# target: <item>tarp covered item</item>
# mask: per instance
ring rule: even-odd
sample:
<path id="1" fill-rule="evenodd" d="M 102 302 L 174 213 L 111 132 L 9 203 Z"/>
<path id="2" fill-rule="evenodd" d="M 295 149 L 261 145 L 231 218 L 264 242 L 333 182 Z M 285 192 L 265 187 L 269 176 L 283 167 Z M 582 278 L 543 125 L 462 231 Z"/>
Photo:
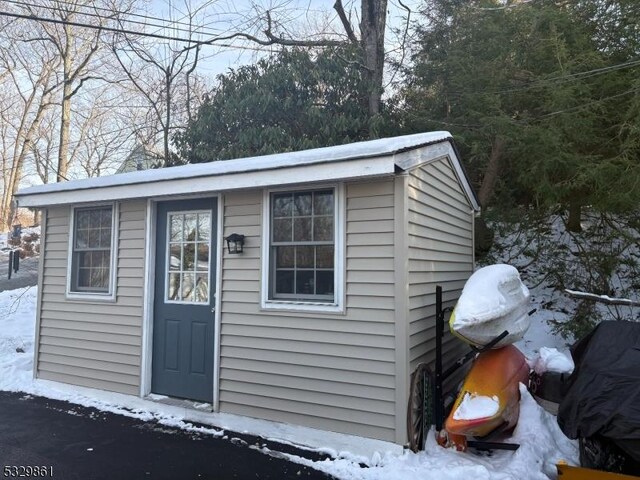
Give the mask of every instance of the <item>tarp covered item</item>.
<path id="1" fill-rule="evenodd" d="M 574 372 L 567 380 L 565 395 L 559 407 L 558 422 L 564 433 L 570 438 L 587 438 L 599 435 L 613 441 L 636 461 L 640 461 L 640 323 L 621 321 L 606 321 L 601 323 L 586 337 L 574 345 L 571 350 L 575 366 Z"/>
<path id="2" fill-rule="evenodd" d="M 467 281 L 449 322 L 451 331 L 468 343 L 480 347 L 487 345 L 506 330 L 509 334 L 492 348 L 497 348 L 511 344 L 521 339 L 529 327 L 530 294 L 528 289 L 522 282 L 517 269 L 512 266 L 504 264 L 497 264 L 484 267 L 476 271 Z"/>

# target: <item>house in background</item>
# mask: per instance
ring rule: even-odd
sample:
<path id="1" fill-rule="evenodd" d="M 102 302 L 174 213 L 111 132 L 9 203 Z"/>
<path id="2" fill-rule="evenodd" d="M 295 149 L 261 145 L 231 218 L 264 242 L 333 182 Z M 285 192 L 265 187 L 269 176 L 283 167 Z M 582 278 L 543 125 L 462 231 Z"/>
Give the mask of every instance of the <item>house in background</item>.
<path id="1" fill-rule="evenodd" d="M 137 144 L 120 166 L 115 173 L 118 174 L 157 168 L 161 161 L 161 156 L 150 149 L 141 144 Z"/>
<path id="2" fill-rule="evenodd" d="M 213 410 L 401 443 L 407 442 L 406 415 L 410 374 L 420 362 L 433 362 L 435 341 L 435 285 L 442 285 L 449 305 L 456 300 L 474 266 L 474 217 L 479 208 L 448 132 L 434 132 L 305 151 L 136 172 L 28 188 L 16 195 L 20 206 L 43 209 L 42 250 L 34 368 L 38 378 L 144 397 L 152 393 L 210 403 Z M 232 253 L 225 239 L 235 233 L 245 237 L 241 253 Z M 457 357 L 458 342 L 446 341 L 445 363 Z"/>

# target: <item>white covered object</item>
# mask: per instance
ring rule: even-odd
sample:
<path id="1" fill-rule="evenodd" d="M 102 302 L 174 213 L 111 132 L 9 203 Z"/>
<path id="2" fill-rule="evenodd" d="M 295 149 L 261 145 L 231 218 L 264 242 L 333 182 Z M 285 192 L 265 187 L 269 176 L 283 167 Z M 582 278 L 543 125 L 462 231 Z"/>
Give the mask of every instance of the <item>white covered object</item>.
<path id="1" fill-rule="evenodd" d="M 509 334 L 493 347 L 496 348 L 511 344 L 521 339 L 529 327 L 530 294 L 528 289 L 522 282 L 516 268 L 505 264 L 498 264 L 480 268 L 467 281 L 449 322 L 452 332 L 471 344 L 478 346 L 486 345 L 506 330 Z"/>
<path id="2" fill-rule="evenodd" d="M 559 351 L 555 348 L 541 347 L 537 356 L 534 361 L 534 371 L 540 375 L 548 371 L 550 372 L 565 373 L 569 374 L 573 372 L 575 366 L 573 361 L 569 356 L 564 353 Z"/>

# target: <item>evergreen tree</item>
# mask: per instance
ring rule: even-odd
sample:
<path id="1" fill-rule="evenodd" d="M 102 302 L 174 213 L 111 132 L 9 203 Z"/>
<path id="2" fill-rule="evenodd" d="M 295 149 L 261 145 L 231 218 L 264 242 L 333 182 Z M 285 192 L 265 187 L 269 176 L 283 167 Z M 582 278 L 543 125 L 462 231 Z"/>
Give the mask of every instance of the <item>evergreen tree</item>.
<path id="1" fill-rule="evenodd" d="M 314 54 L 306 50 L 290 49 L 251 65 L 244 66 L 218 77 L 218 86 L 213 90 L 200 109 L 195 119 L 182 134 L 177 136 L 176 143 L 183 161 L 194 163 L 297 150 L 347 143 L 368 138 L 371 124 L 367 111 L 367 89 L 356 51 L 342 48 L 322 50 Z"/>
<path id="2" fill-rule="evenodd" d="M 560 2 L 545 0 L 538 2 L 504 4 L 493 0 L 465 2 L 458 0 L 435 0 L 424 14 L 423 26 L 418 29 L 414 66 L 398 103 L 402 104 L 401 120 L 407 131 L 447 128 L 456 136 L 478 186 L 482 203 L 503 202 L 543 206 L 564 206 L 570 211 L 570 225 L 578 230 L 581 205 L 592 205 L 606 211 L 636 208 L 640 200 L 638 158 L 637 142 L 638 116 L 630 106 L 638 103 L 637 74 L 639 64 L 628 64 L 631 41 L 621 42 L 626 48 L 606 49 L 592 10 L 587 9 L 587 2 Z"/>

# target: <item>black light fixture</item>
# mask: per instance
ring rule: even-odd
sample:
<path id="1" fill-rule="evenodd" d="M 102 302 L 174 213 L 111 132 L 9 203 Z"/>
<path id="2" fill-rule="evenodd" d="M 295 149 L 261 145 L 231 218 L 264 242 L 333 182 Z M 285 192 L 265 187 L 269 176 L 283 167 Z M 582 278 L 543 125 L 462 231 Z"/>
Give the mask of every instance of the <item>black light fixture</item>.
<path id="1" fill-rule="evenodd" d="M 233 233 L 225 238 L 227 245 L 229 254 L 238 254 L 243 252 L 244 240 L 245 236 L 237 233 Z"/>

